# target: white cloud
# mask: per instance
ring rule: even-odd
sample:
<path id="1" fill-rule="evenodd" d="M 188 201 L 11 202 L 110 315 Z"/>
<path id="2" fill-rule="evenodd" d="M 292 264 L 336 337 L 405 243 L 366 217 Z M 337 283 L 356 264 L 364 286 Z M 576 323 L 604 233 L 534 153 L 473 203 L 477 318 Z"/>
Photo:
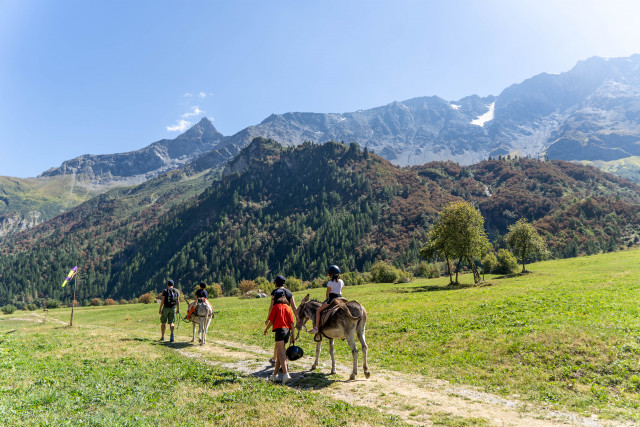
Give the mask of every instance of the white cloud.
<path id="1" fill-rule="evenodd" d="M 191 106 L 191 111 L 183 114 L 183 115 L 180 117 L 185 118 L 196 116 L 205 112 L 201 110 L 197 107 L 199 106 L 193 106 L 192 108 Z"/>
<path id="2" fill-rule="evenodd" d="M 181 132 L 187 129 L 191 124 L 191 122 L 184 120 L 179 120 L 177 124 L 174 126 L 167 126 L 166 129 L 170 132 L 179 131 Z"/>
<path id="3" fill-rule="evenodd" d="M 199 94 L 200 99 L 201 98 L 205 98 L 207 95 L 206 93 L 201 91 Z"/>
<path id="4" fill-rule="evenodd" d="M 191 97 L 194 96 L 190 93 L 186 93 L 182 96 L 185 97 Z"/>

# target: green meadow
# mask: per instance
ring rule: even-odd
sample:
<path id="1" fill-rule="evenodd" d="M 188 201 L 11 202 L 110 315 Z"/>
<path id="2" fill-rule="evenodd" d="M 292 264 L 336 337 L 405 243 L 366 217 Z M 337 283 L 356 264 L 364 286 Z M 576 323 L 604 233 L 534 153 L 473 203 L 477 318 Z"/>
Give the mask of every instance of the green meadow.
<path id="1" fill-rule="evenodd" d="M 640 421 L 640 282 L 639 249 L 528 265 L 532 273 L 510 277 L 487 276 L 484 286 L 471 286 L 472 277 L 462 276 L 463 287 L 447 287 L 448 278 L 415 280 L 406 284 L 370 284 L 344 289 L 344 297 L 362 302 L 368 312 L 367 337 L 372 375 L 381 370 L 418 374 L 551 408 L 624 421 Z M 159 343 L 157 304 L 76 308 L 73 329 L 51 320 L 69 321 L 69 309 L 50 310 L 47 324 L 11 319 L 27 316 L 24 311 L 0 317 L 0 418 L 10 423 L 124 425 L 194 423 L 191 414 L 206 406 L 206 415 L 194 424 L 309 424 L 334 425 L 358 423 L 373 425 L 401 423 L 398 419 L 369 408 L 357 407 L 294 388 L 279 386 L 180 356 L 174 348 Z M 216 314 L 207 339 L 272 348 L 272 337 L 262 335 L 269 302 L 265 299 L 218 298 L 212 301 Z M 340 363 L 349 366 L 351 355 L 345 342 L 337 342 L 336 351 Z M 298 343 L 311 356 L 315 348 L 311 335 L 303 333 Z M 183 324 L 176 333 L 179 344 L 191 339 L 191 327 Z M 308 293 L 321 300 L 324 288 L 294 293 L 298 302 Z M 325 345 L 322 358 L 329 361 Z"/>

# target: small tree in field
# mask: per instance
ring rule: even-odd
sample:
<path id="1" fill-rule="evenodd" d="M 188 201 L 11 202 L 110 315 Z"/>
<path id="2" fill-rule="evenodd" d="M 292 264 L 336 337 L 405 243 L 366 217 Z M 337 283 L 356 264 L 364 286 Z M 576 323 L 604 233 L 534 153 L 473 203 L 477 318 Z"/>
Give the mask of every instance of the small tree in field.
<path id="1" fill-rule="evenodd" d="M 522 265 L 522 272 L 526 272 L 525 265 L 527 258 L 535 255 L 545 257 L 548 255 L 548 250 L 545 242 L 532 225 L 524 219 L 520 219 L 514 224 L 509 226 L 509 230 L 506 236 L 506 240 L 516 255 L 520 258 Z"/>
<path id="2" fill-rule="evenodd" d="M 439 215 L 435 223 L 428 234 L 426 246 L 421 250 L 420 254 L 423 259 L 430 259 L 435 255 L 445 259 L 451 283 L 453 283 L 450 260 L 457 260 L 455 283 L 458 283 L 458 275 L 462 261 L 466 261 L 473 272 L 475 284 L 481 279 L 474 262 L 475 258 L 481 258 L 491 246 L 484 230 L 484 219 L 481 213 L 469 203 L 460 201 L 449 204 Z"/>

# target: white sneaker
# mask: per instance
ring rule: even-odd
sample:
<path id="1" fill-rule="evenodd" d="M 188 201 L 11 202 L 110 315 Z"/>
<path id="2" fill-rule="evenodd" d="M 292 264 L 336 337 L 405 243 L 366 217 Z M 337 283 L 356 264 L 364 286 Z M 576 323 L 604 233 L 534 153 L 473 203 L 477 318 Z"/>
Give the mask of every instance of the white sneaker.
<path id="1" fill-rule="evenodd" d="M 290 382 L 292 378 L 291 377 L 288 373 L 286 375 L 285 373 L 282 379 L 282 384 L 284 385 Z"/>

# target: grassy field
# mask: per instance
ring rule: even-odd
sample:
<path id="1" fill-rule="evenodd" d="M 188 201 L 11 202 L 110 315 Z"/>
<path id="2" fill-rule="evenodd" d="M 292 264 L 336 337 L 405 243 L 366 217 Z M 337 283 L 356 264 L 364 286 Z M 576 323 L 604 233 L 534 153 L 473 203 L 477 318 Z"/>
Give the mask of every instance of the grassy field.
<path id="1" fill-rule="evenodd" d="M 367 340 L 370 350 L 369 361 L 373 374 L 380 369 L 412 373 L 478 387 L 488 392 L 578 413 L 629 421 L 640 421 L 640 265 L 640 249 L 529 265 L 530 274 L 513 277 L 487 277 L 487 286 L 449 289 L 447 279 L 417 280 L 409 284 L 373 284 L 344 289 L 344 296 L 361 302 L 368 311 Z M 356 419 L 368 424 L 393 424 L 399 421 L 369 409 L 328 401 L 317 403 L 320 397 L 229 372 L 180 359 L 173 350 L 155 342 L 159 336 L 157 305 L 135 305 L 77 309 L 72 327 L 7 320 L 20 315 L 0 316 L 0 418 L 24 423 L 61 422 L 77 416 L 89 423 L 104 424 L 108 413 L 115 414 L 114 425 L 189 421 L 189 414 L 202 405 L 214 409 L 205 423 L 237 423 L 250 420 L 276 425 L 285 422 L 337 425 Z M 268 306 L 267 299 L 221 298 L 213 301 L 216 314 L 208 339 L 243 343 L 270 349 L 273 343 L 261 333 Z M 351 355 L 345 342 L 335 345 L 340 362 L 348 365 Z M 313 353 L 313 338 L 305 333 L 298 344 L 309 354 Z M 49 316 L 68 321 L 69 309 L 50 310 Z M 190 328 L 181 327 L 178 332 L 179 341 L 190 339 Z M 324 289 L 310 289 L 311 297 L 322 298 Z M 282 412 L 273 409 L 277 404 L 293 409 Z M 294 294 L 299 302 L 307 291 Z M 164 390 L 154 385 L 158 382 L 164 383 Z"/>

